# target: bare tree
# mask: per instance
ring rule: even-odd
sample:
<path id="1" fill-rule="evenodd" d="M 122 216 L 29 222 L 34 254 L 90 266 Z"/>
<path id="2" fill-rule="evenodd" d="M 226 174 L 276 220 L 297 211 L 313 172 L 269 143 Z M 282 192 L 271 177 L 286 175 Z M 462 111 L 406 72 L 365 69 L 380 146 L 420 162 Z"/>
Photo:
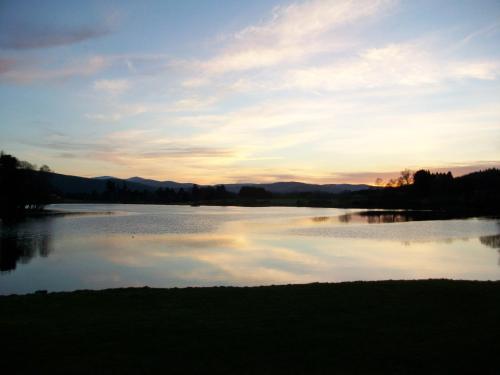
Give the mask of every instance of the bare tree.
<path id="1" fill-rule="evenodd" d="M 413 183 L 413 173 L 408 169 L 406 169 L 400 172 L 402 173 L 398 179 L 398 186 L 400 186 L 409 185 Z"/>

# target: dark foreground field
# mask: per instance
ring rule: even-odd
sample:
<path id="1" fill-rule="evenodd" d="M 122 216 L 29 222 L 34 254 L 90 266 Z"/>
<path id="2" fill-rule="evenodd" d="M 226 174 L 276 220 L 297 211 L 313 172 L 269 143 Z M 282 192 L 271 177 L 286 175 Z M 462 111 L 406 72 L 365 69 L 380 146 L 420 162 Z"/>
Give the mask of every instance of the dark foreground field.
<path id="1" fill-rule="evenodd" d="M 0 297 L 1 372 L 5 374 L 20 373 L 56 373 L 65 374 L 128 373 L 287 374 L 500 374 L 500 282 L 482 282 L 430 280 L 426 281 L 395 281 L 260 287 L 252 288 L 124 289 Z"/>

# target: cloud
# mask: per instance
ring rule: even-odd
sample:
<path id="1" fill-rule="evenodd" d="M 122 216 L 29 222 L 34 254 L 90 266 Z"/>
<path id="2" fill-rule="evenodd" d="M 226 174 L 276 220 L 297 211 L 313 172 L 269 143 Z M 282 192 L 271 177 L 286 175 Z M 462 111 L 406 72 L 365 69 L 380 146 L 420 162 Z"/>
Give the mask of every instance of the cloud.
<path id="1" fill-rule="evenodd" d="M 68 45 L 104 36 L 112 32 L 108 27 L 103 25 L 83 26 L 75 26 L 37 25 L 29 25 L 22 23 L 14 23 L 0 28 L 0 49 L 19 50 L 46 48 Z"/>
<path id="2" fill-rule="evenodd" d="M 16 65 L 16 61 L 15 59 L 5 58 L 0 58 L 0 75 L 8 72 L 13 69 Z"/>
<path id="3" fill-rule="evenodd" d="M 130 89 L 134 83 L 149 76 L 157 76 L 163 74 L 170 69 L 176 68 L 175 64 L 170 63 L 167 56 L 160 54 L 156 55 L 144 54 L 108 55 L 99 55 L 75 57 L 68 59 L 63 58 L 59 59 L 42 57 L 43 55 L 33 58 L 0 58 L 0 78 L 19 84 L 27 84 L 39 82 L 59 82 L 76 77 L 95 75 L 105 69 L 119 69 L 126 68 L 131 78 L 113 79 L 102 79 L 94 81 L 93 86 L 96 90 L 116 95 Z"/>
<path id="4" fill-rule="evenodd" d="M 145 158 L 159 158 L 163 157 L 182 158 L 195 158 L 228 157 L 235 155 L 235 151 L 230 149 L 223 149 L 211 147 L 200 147 L 186 146 L 175 144 L 168 144 L 157 148 L 155 151 L 147 151 L 142 153 L 141 156 Z"/>
<path id="5" fill-rule="evenodd" d="M 102 91 L 112 95 L 116 95 L 121 94 L 126 91 L 130 88 L 130 82 L 125 79 L 104 79 L 93 82 L 93 86 L 94 90 L 98 91 Z"/>
<path id="6" fill-rule="evenodd" d="M 115 122 L 120 121 L 126 118 L 133 117 L 142 114 L 160 114 L 182 112 L 195 112 L 204 110 L 210 108 L 213 104 L 217 102 L 218 98 L 214 96 L 203 97 L 195 96 L 191 96 L 169 103 L 128 103 L 112 105 L 107 112 L 95 113 L 86 113 L 85 116 L 87 119 L 104 122 Z M 106 91 L 116 94 L 112 91 L 107 90 L 112 88 L 106 83 L 100 85 L 101 90 L 107 89 Z"/>
<path id="7" fill-rule="evenodd" d="M 61 66 L 53 65 L 35 65 L 36 61 L 17 61 L 11 64 L 7 70 L 3 72 L 0 71 L 0 77 L 5 80 L 14 82 L 20 84 L 28 84 L 36 82 L 64 81 L 76 77 L 92 75 L 102 70 L 110 65 L 111 61 L 103 56 L 96 55 L 85 59 L 74 60 Z"/>
<path id="8" fill-rule="evenodd" d="M 248 27 L 233 35 L 229 44 L 221 53 L 209 60 L 199 64 L 204 71 L 210 74 L 219 74 L 273 66 L 298 60 L 321 52 L 338 50 L 346 45 L 346 40 L 326 34 L 342 26 L 352 24 L 377 15 L 391 5 L 394 1 L 380 0 L 362 0 L 356 1 L 342 0 L 334 2 L 323 0 L 314 0 L 275 8 L 270 19 L 258 25 Z"/>
<path id="9" fill-rule="evenodd" d="M 392 44 L 379 48 L 373 48 L 363 51 L 356 57 L 329 65 L 292 69 L 287 72 L 280 83 L 282 88 L 293 89 L 332 91 L 351 89 L 369 89 L 393 86 L 401 86 L 414 87 L 428 85 L 435 85 L 447 81 L 468 79 L 487 80 L 494 80 L 500 72 L 500 64 L 496 61 L 457 61 L 440 56 L 438 52 L 427 50 L 423 45 L 409 43 Z"/>
<path id="10" fill-rule="evenodd" d="M 197 77 L 193 78 L 189 78 L 185 80 L 180 85 L 186 88 L 196 88 L 201 87 L 207 85 L 210 81 L 208 78 L 204 77 Z"/>
<path id="11" fill-rule="evenodd" d="M 398 86 L 409 88 L 437 86 L 444 83 L 468 80 L 494 80 L 500 75 L 500 62 L 496 59 L 454 58 L 448 46 L 454 42 L 447 41 L 439 46 L 432 40 L 422 38 L 418 40 L 377 45 L 363 44 L 359 32 L 373 21 L 385 15 L 395 6 L 396 1 L 331 1 L 313 0 L 275 8 L 270 18 L 256 25 L 247 27 L 225 39 L 226 44 L 219 53 L 204 61 L 186 61 L 185 65 L 196 73 L 182 81 L 183 88 L 194 90 L 210 85 L 233 93 L 246 93 L 301 90 L 316 93 L 330 91 L 378 89 Z M 465 44 L 477 36 L 494 32 L 499 27 L 496 23 L 467 36 Z"/>
<path id="12" fill-rule="evenodd" d="M 157 132 L 136 130 L 129 130 L 110 133 L 104 137 L 84 142 L 76 141 L 67 135 L 58 133 L 51 133 L 42 140 L 37 142 L 23 142 L 34 146 L 59 152 L 57 156 L 62 157 L 69 155 L 73 158 L 80 157 L 88 157 L 121 163 L 131 162 L 133 160 L 160 159 L 185 159 L 226 158 L 234 156 L 238 153 L 234 149 L 196 145 L 191 142 L 173 141 L 160 136 Z"/>
<path id="13" fill-rule="evenodd" d="M 148 76 L 153 76 L 160 75 L 173 68 L 180 68 L 179 64 L 168 55 L 158 53 L 160 54 L 139 54 L 117 55 L 113 56 L 113 60 L 120 64 L 126 66 L 130 74 Z"/>
<path id="14" fill-rule="evenodd" d="M 72 154 L 73 156 L 80 152 L 99 151 L 104 152 L 113 150 L 114 146 L 105 142 L 97 142 L 90 140 L 86 142 L 81 142 L 73 140 L 72 138 L 66 135 L 59 135 L 54 133 L 39 141 L 26 141 L 21 143 L 23 143 L 40 148 L 47 149 L 54 151 L 58 151 L 62 154 L 68 152 Z"/>
<path id="15" fill-rule="evenodd" d="M 167 106 L 169 111 L 189 111 L 191 112 L 199 110 L 208 108 L 218 101 L 218 98 L 215 96 L 202 97 L 198 96 L 192 96 L 190 97 L 184 98 L 177 101 L 171 106 Z"/>
<path id="16" fill-rule="evenodd" d="M 455 50 L 463 47 L 470 43 L 473 40 L 479 37 L 482 37 L 494 34 L 500 29 L 500 21 L 498 21 L 483 27 L 469 34 L 457 43 L 451 47 L 451 50 Z"/>
<path id="17" fill-rule="evenodd" d="M 241 132 L 246 133 L 258 130 L 274 128 L 301 123 L 312 123 L 329 118 L 334 111 L 341 110 L 342 105 L 338 104 L 333 105 L 332 100 L 309 100 L 292 99 L 288 100 L 275 100 L 261 104 L 257 104 L 222 114 L 211 114 L 189 115 L 177 117 L 180 123 L 200 127 L 211 128 L 219 132 Z"/>

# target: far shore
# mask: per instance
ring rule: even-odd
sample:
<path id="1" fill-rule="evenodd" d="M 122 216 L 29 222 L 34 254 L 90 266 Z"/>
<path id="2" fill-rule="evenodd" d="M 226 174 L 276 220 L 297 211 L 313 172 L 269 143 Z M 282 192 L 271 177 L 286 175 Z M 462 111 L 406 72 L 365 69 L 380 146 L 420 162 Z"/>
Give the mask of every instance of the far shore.
<path id="1" fill-rule="evenodd" d="M 169 289 L 135 288 L 49 293 L 42 291 L 32 294 L 0 297 L 0 329 L 4 344 L 2 369 L 8 373 L 87 374 L 91 373 L 256 374 L 496 374 L 498 370 L 498 349 L 500 345 L 500 281 L 419 280 L 415 281 L 384 281 L 250 287 L 218 287 Z"/>
<path id="2" fill-rule="evenodd" d="M 30 210 L 26 210 L 23 215 L 15 218 L 20 218 L 27 217 L 25 218 L 47 217 L 67 216 L 78 215 L 78 216 L 85 215 L 112 215 L 115 213 L 112 211 L 71 211 L 43 208 L 45 209 Z M 1 218 L 0 221 L 1 223 Z"/>
<path id="3" fill-rule="evenodd" d="M 441 209 L 397 207 L 369 206 L 354 206 L 334 204 L 327 204 L 324 202 L 309 203 L 305 202 L 298 204 L 296 200 L 292 199 L 257 199 L 255 200 L 218 200 L 210 201 L 188 202 L 157 203 L 145 202 L 115 202 L 89 201 L 69 200 L 49 203 L 52 204 L 100 204 L 104 205 L 111 204 L 138 205 L 179 206 L 185 206 L 198 207 L 202 206 L 237 207 L 295 207 L 318 208 L 330 208 L 352 210 L 371 212 L 381 211 L 386 212 L 431 212 L 458 218 L 462 217 L 487 216 L 499 216 L 499 214 L 484 211 L 471 208 Z"/>

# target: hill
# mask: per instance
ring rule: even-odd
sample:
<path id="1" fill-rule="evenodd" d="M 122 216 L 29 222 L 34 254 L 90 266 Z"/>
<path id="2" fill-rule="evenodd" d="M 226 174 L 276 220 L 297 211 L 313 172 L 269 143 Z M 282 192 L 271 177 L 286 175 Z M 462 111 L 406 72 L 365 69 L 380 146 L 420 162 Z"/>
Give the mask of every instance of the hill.
<path id="1" fill-rule="evenodd" d="M 191 189 L 194 183 L 182 183 L 171 181 L 165 180 L 167 181 L 160 181 L 149 179 L 145 179 L 141 177 L 132 177 L 125 180 L 126 181 L 145 185 L 156 188 L 168 188 L 177 190 L 181 188 L 186 189 Z"/>
<path id="2" fill-rule="evenodd" d="M 120 186 L 126 185 L 128 189 L 141 191 L 145 190 L 150 191 L 156 190 L 152 186 L 131 181 L 124 180 L 109 176 L 96 178 L 88 178 L 76 176 L 60 174 L 51 172 L 46 173 L 49 182 L 55 192 L 62 194 L 82 194 L 95 192 L 98 193 L 102 193 L 106 190 L 108 181 L 111 181 Z"/>
<path id="3" fill-rule="evenodd" d="M 302 193 L 307 192 L 319 192 L 336 194 L 347 191 L 358 191 L 373 188 L 372 186 L 363 184 L 312 184 L 292 181 L 290 182 L 261 183 L 240 183 L 224 184 L 227 191 L 233 193 L 238 193 L 243 186 L 249 186 L 262 188 L 269 192 L 276 194 Z M 185 189 L 191 189 L 194 183 L 181 183 L 167 180 L 163 181 L 133 177 L 126 179 L 120 179 L 110 176 L 101 176 L 93 178 L 97 180 L 114 180 L 120 182 L 135 183 L 149 186 L 156 189 L 161 188 L 167 188 L 177 190 L 181 188 Z"/>
<path id="4" fill-rule="evenodd" d="M 369 185 L 359 184 L 310 184 L 299 182 L 278 182 L 274 183 L 260 184 L 252 183 L 226 184 L 225 186 L 228 191 L 236 193 L 244 186 L 250 186 L 264 188 L 265 190 L 275 194 L 303 193 L 308 192 L 318 192 L 335 194 L 347 191 L 358 191 L 373 188 Z"/>

